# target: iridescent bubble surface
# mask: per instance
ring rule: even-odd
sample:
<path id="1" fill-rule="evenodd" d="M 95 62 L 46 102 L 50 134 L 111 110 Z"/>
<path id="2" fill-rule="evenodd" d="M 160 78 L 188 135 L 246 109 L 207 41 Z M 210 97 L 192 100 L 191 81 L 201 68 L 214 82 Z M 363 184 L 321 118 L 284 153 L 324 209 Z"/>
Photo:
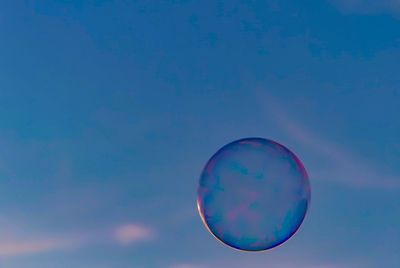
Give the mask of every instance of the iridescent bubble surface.
<path id="1" fill-rule="evenodd" d="M 236 141 L 226 145 L 213 155 L 206 165 L 200 177 L 197 202 L 200 215 L 205 225 L 212 234 L 223 243 L 239 250 L 252 251 L 259 251 L 271 249 L 287 241 L 299 228 L 306 214 L 310 201 L 310 187 L 307 173 L 300 160 L 286 147 L 271 140 L 260 138 L 249 138 Z"/>

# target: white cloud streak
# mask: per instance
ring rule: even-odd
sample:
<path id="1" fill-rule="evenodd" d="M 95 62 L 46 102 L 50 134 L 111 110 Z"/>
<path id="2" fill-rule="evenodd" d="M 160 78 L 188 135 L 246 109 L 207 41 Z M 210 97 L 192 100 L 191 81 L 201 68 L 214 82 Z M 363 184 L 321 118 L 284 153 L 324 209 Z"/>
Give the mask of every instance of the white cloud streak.
<path id="1" fill-rule="evenodd" d="M 361 188 L 400 189 L 400 176 L 390 175 L 364 159 L 349 149 L 318 134 L 299 122 L 291 118 L 288 114 L 282 107 L 277 100 L 270 96 L 263 95 L 263 106 L 267 115 L 269 115 L 275 123 L 298 147 L 303 149 L 304 155 L 310 156 L 307 160 L 307 167 L 310 177 L 316 179 L 327 180 Z"/>

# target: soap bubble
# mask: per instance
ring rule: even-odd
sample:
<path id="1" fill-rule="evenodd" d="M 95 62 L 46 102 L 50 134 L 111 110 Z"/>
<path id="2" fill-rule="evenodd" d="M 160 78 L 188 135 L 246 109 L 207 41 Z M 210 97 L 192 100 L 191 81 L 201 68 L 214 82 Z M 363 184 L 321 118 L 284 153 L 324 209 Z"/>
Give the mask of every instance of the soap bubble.
<path id="1" fill-rule="evenodd" d="M 310 187 L 307 174 L 300 160 L 286 147 L 271 140 L 260 138 L 246 138 L 227 144 L 214 154 L 205 166 L 200 178 L 197 202 L 200 215 L 207 229 L 220 241 L 236 249 L 247 251 L 259 251 L 271 249 L 283 243 L 296 233 L 304 219 L 310 202 Z"/>

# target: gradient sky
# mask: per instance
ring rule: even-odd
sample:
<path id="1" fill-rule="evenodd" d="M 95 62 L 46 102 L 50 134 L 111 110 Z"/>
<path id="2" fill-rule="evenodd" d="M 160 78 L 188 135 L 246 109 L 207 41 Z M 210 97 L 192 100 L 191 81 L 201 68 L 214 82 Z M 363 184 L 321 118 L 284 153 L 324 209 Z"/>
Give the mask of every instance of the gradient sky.
<path id="1" fill-rule="evenodd" d="M 236 0 L 202 1 L 176 0 L 154 1 L 3 0 L 0 6 L 0 268 L 216 268 L 220 267 L 343 268 L 399 267 L 400 263 L 400 5 L 397 0 L 328 0 L 310 1 L 266 0 L 242 1 Z M 270 138 L 286 145 L 302 159 L 309 174 L 313 191 L 310 211 L 300 231 L 282 247 L 260 254 L 242 253 L 221 245 L 204 229 L 195 205 L 197 184 L 201 170 L 208 159 L 219 147 L 233 140 L 250 136 Z"/>

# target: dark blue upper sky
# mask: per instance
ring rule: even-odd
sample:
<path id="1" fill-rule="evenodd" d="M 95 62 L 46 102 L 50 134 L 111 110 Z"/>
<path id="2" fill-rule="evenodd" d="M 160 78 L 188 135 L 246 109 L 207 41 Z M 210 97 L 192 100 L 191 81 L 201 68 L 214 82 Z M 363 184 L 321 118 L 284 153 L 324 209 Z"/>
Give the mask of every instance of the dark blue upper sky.
<path id="1" fill-rule="evenodd" d="M 400 7 L 396 0 L 310 0 L 300 1 L 254 0 L 198 1 L 180 0 L 150 1 L 6 0 L 0 3 L 0 266 L 10 268 L 137 268 L 212 268 L 216 267 L 349 268 L 397 267 L 400 263 L 400 119 Z M 260 254 L 241 253 L 222 246 L 203 227 L 195 207 L 196 189 L 201 169 L 210 156 L 221 146 L 233 140 L 250 136 L 261 136 L 282 142 L 302 159 L 310 176 L 313 193 L 311 210 L 298 234 L 277 250 Z"/>

